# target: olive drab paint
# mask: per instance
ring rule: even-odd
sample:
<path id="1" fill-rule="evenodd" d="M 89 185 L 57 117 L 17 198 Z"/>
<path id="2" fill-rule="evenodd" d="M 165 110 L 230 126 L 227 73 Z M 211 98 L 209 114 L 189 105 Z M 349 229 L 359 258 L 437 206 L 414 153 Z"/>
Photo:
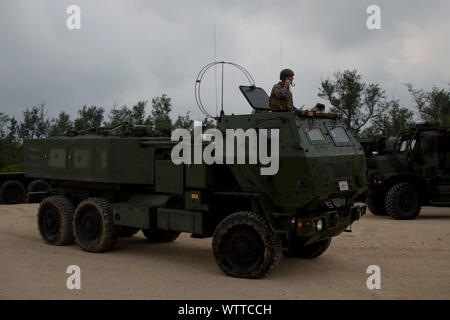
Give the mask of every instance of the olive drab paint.
<path id="1" fill-rule="evenodd" d="M 372 213 L 379 215 L 389 215 L 396 219 L 413 219 L 417 217 L 423 204 L 450 204 L 450 127 L 426 123 L 412 126 L 401 133 L 390 147 L 384 142 L 380 143 L 384 138 L 362 142 L 366 147 L 368 181 L 370 186 L 368 192 L 367 202 Z"/>
<path id="2" fill-rule="evenodd" d="M 24 141 L 24 164 L 26 176 L 46 180 L 52 186 L 48 196 L 57 197 L 64 206 L 59 209 L 59 215 L 68 221 L 74 221 L 75 237 L 79 238 L 88 233 L 80 219 L 70 219 L 72 215 L 80 215 L 84 212 L 79 206 L 94 201 L 96 210 L 88 212 L 92 215 L 100 214 L 108 219 L 99 219 L 102 230 L 110 230 L 109 234 L 100 232 L 105 250 L 109 250 L 116 242 L 118 229 L 143 230 L 146 237 L 153 241 L 174 241 L 180 232 L 190 233 L 196 238 L 213 237 L 213 251 L 218 265 L 227 275 L 250 278 L 263 277 L 273 270 L 280 261 L 282 247 L 280 241 L 284 241 L 293 254 L 319 255 L 328 248 L 331 238 L 340 234 L 365 213 L 364 197 L 366 185 L 365 158 L 361 146 L 345 127 L 338 115 L 293 110 L 285 112 L 266 112 L 238 115 L 222 115 L 218 120 L 216 130 L 198 131 L 196 137 L 185 131 L 178 131 L 171 137 L 156 136 L 147 127 L 124 125 L 113 129 L 101 128 L 53 138 Z M 225 235 L 234 230 L 230 226 L 245 220 L 249 227 L 264 233 L 266 251 L 252 250 L 255 254 L 270 252 L 240 271 L 226 271 L 218 257 L 234 258 L 225 252 L 220 243 L 230 238 Z M 44 220 L 38 227 L 42 235 L 46 233 Z M 72 234 L 72 228 L 49 236 L 58 237 L 59 233 Z M 46 220 L 45 206 L 37 214 Z M 58 224 L 63 229 L 71 224 Z"/>
<path id="3" fill-rule="evenodd" d="M 200 164 L 204 163 L 208 165 L 217 164 L 258 164 L 258 158 L 260 164 L 269 166 L 260 168 L 260 175 L 273 175 L 277 173 L 279 168 L 279 129 L 261 129 L 257 131 L 251 127 L 245 131 L 241 129 L 226 129 L 225 139 L 221 131 L 217 129 L 208 129 L 203 136 L 201 125 L 193 129 L 194 136 L 191 138 L 189 131 L 185 129 L 177 129 L 172 133 L 171 140 L 175 142 L 181 140 L 178 144 L 173 147 L 171 154 L 172 162 L 177 165 L 184 164 Z M 211 136 L 211 141 L 204 146 L 203 139 L 204 136 Z M 270 138 L 270 154 L 268 154 L 268 141 Z M 194 156 L 192 158 L 192 148 Z"/>

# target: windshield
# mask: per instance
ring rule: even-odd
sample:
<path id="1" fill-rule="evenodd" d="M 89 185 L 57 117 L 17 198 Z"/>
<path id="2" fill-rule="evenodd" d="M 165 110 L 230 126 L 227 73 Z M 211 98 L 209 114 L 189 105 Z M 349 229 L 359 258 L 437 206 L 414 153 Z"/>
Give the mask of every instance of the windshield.
<path id="1" fill-rule="evenodd" d="M 399 144 L 399 152 L 405 152 L 408 148 L 408 146 L 409 142 L 410 142 L 410 146 L 409 149 L 412 150 L 413 150 L 416 144 L 416 139 L 413 139 L 411 142 L 410 141 L 410 137 L 402 137 L 402 138 Z"/>
<path id="2" fill-rule="evenodd" d="M 320 128 L 311 128 L 307 133 L 309 137 L 312 141 L 324 141 L 325 139 Z"/>
<path id="3" fill-rule="evenodd" d="M 402 152 L 404 152 L 406 150 L 407 144 L 408 141 L 406 140 L 402 140 L 401 143 L 399 151 Z"/>
<path id="4" fill-rule="evenodd" d="M 329 130 L 330 134 L 332 138 L 335 143 L 350 143 L 350 139 L 345 130 L 343 127 L 335 127 L 330 129 Z"/>

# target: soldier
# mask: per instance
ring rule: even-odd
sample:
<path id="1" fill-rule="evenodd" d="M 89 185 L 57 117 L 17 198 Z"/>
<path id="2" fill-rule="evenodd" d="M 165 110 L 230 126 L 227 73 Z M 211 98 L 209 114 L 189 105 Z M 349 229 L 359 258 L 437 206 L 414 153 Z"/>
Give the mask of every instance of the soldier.
<path id="1" fill-rule="evenodd" d="M 269 99 L 269 106 L 271 111 L 283 111 L 294 110 L 292 94 L 290 90 L 290 86 L 294 78 L 294 72 L 290 69 L 283 69 L 280 73 L 280 82 L 274 85 Z"/>

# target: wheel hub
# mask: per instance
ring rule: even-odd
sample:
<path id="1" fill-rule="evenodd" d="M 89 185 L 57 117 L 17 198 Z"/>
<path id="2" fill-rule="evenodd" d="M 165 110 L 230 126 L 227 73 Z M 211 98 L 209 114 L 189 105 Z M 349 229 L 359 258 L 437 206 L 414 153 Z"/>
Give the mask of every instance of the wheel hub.
<path id="1" fill-rule="evenodd" d="M 414 203 L 414 199 L 412 195 L 408 193 L 408 194 L 403 195 L 400 200 L 400 206 L 402 210 L 407 211 L 411 210 L 412 207 Z"/>
<path id="2" fill-rule="evenodd" d="M 96 239 L 100 231 L 100 223 L 99 218 L 97 214 L 89 211 L 84 214 L 81 220 L 80 227 L 81 225 L 81 231 L 86 238 L 90 240 L 92 240 Z"/>
<path id="3" fill-rule="evenodd" d="M 15 202 L 18 200 L 19 196 L 19 190 L 17 188 L 13 187 L 8 190 L 7 197 Z"/>
<path id="4" fill-rule="evenodd" d="M 264 246 L 259 234 L 254 229 L 241 229 L 230 233 L 225 242 L 226 244 L 226 251 L 229 262 L 232 268 L 237 272 L 251 268 L 256 265 L 259 264 L 263 257 L 264 251 Z"/>
<path id="5" fill-rule="evenodd" d="M 43 223 L 44 231 L 48 236 L 54 236 L 57 234 L 59 227 L 59 217 L 57 213 L 53 211 L 47 211 L 45 214 Z"/>

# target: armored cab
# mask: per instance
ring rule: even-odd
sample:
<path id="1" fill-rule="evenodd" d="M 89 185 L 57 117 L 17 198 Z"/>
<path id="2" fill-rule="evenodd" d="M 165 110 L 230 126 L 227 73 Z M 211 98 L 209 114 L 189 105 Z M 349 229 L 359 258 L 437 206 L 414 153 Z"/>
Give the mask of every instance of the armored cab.
<path id="1" fill-rule="evenodd" d="M 367 159 L 368 177 L 370 187 L 367 196 L 367 203 L 371 212 L 376 215 L 388 215 L 396 219 L 415 219 L 420 213 L 421 205 L 426 204 L 446 205 L 450 204 L 450 128 L 434 124 L 425 123 L 410 127 L 399 135 L 392 150 L 379 154 L 372 155 Z"/>
<path id="2" fill-rule="evenodd" d="M 287 112 L 267 112 L 259 109 L 255 114 L 239 115 L 223 115 L 218 119 L 216 131 L 204 133 L 202 137 L 212 133 L 223 136 L 222 144 L 215 138 L 195 144 L 195 137 L 189 138 L 182 155 L 192 154 L 192 160 L 198 150 L 202 156 L 213 146 L 216 161 L 208 165 L 203 156 L 201 162 L 180 163 L 173 160 L 173 152 L 180 141 L 166 137 L 154 137 L 143 128 L 126 126 L 116 130 L 99 130 L 71 136 L 24 142 L 25 156 L 24 162 L 27 175 L 34 178 L 46 178 L 51 188 L 48 197 L 42 201 L 38 213 L 38 227 L 45 242 L 56 245 L 64 245 L 76 241 L 82 249 L 91 252 L 102 252 L 111 249 L 119 235 L 129 236 L 141 230 L 150 242 L 174 241 L 182 231 L 198 238 L 213 237 L 212 246 L 217 264 L 227 275 L 257 279 L 268 274 L 279 262 L 283 252 L 289 257 L 314 258 L 322 254 L 329 246 L 332 238 L 345 230 L 365 212 L 365 205 L 359 201 L 364 197 L 366 184 L 364 153 L 360 145 L 343 125 L 339 115 L 294 110 Z M 266 151 L 276 152 L 277 171 L 263 175 L 261 170 L 271 165 L 263 161 L 252 162 L 253 151 L 260 155 L 264 139 Z M 250 149 L 251 134 L 257 137 L 257 150 Z M 240 143 L 246 153 L 241 158 L 236 151 Z M 243 140 L 229 134 L 238 131 L 245 134 Z"/>

